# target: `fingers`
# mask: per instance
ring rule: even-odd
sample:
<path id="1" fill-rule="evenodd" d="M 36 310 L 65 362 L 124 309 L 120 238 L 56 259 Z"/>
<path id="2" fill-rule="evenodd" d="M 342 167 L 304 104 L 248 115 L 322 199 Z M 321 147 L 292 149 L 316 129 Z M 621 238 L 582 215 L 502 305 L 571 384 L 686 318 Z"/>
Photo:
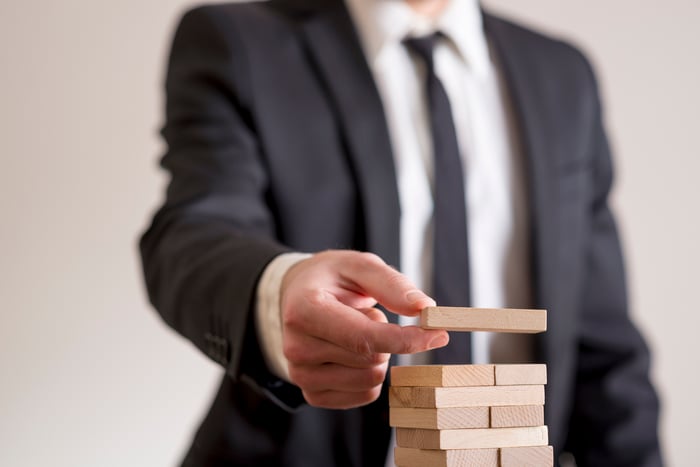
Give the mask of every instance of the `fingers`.
<path id="1" fill-rule="evenodd" d="M 318 407 L 338 409 L 346 409 L 365 405 L 377 399 L 381 391 L 382 384 L 386 376 L 390 353 L 356 354 L 329 342 L 300 333 L 285 341 L 285 351 L 289 364 L 289 373 L 291 380 L 301 388 L 306 401 L 310 404 Z M 381 310 L 373 308 L 361 311 L 371 321 L 386 322 L 387 318 Z"/>
<path id="2" fill-rule="evenodd" d="M 444 330 L 426 330 L 413 326 L 403 327 L 389 323 L 385 314 L 374 306 L 379 302 L 390 310 L 405 315 L 415 315 L 424 307 L 434 305 L 434 301 L 421 292 L 405 277 L 374 255 L 349 251 L 331 251 L 317 254 L 292 266 L 285 274 L 280 291 L 283 345 L 283 351 L 288 363 L 290 380 L 301 388 L 306 400 L 312 405 L 331 408 L 348 408 L 366 404 L 378 398 L 387 369 L 390 354 L 422 352 L 445 345 L 450 338 Z"/>
<path id="3" fill-rule="evenodd" d="M 301 387 L 308 391 L 315 392 L 334 391 L 355 393 L 368 391 L 377 386 L 381 386 L 385 378 L 388 365 L 388 361 L 380 364 L 360 369 L 347 367 L 336 364 L 329 364 L 306 366 L 298 366 L 290 367 L 290 377 Z"/>
<path id="4" fill-rule="evenodd" d="M 319 392 L 302 390 L 305 400 L 311 405 L 322 408 L 337 409 L 349 409 L 366 405 L 376 400 L 379 396 L 381 392 L 381 384 L 369 390 L 361 392 L 353 392 L 323 391 Z"/>
<path id="5" fill-rule="evenodd" d="M 409 316 L 416 316 L 424 307 L 435 306 L 435 301 L 414 286 L 408 278 L 387 264 L 377 255 L 352 251 L 327 251 L 318 254 L 292 267 L 285 276 L 282 287 L 285 291 L 292 282 L 309 292 L 323 289 L 335 296 L 339 301 L 353 308 L 371 308 L 378 302 L 390 311 Z"/>
<path id="6" fill-rule="evenodd" d="M 407 354 L 421 352 L 444 346 L 450 340 L 445 330 L 427 330 L 414 326 L 401 326 L 372 319 L 362 312 L 347 306 L 337 301 L 334 296 L 326 291 L 319 291 L 307 305 L 287 310 L 283 317 L 283 325 L 287 328 L 334 344 L 352 353 L 366 356 L 377 353 Z"/>
<path id="7" fill-rule="evenodd" d="M 345 268 L 341 269 L 341 277 L 348 289 L 353 289 L 373 298 L 389 310 L 396 313 L 411 316 L 417 315 L 424 307 L 435 306 L 435 301 L 417 288 L 412 283 L 407 277 L 388 265 L 379 257 L 370 253 L 358 253 L 353 256 Z"/>
<path id="8" fill-rule="evenodd" d="M 283 348 L 284 354 L 290 365 L 307 366 L 335 363 L 347 367 L 361 369 L 366 368 L 387 362 L 390 357 L 389 353 L 358 354 L 325 340 L 302 333 L 296 333 L 284 339 Z"/>

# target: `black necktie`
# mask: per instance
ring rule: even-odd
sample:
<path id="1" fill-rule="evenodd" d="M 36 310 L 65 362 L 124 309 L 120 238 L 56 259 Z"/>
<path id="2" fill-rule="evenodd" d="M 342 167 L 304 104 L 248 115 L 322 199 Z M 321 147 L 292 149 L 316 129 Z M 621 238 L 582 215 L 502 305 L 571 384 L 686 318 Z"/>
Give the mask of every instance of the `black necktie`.
<path id="1" fill-rule="evenodd" d="M 424 62 L 426 70 L 426 88 L 434 155 L 434 191 L 433 296 L 439 306 L 469 306 L 470 300 L 469 277 L 469 261 L 466 212 L 463 171 L 456 133 L 449 101 L 446 91 L 435 73 L 433 59 L 433 51 L 435 44 L 443 38 L 439 32 L 429 36 L 405 39 L 404 44 Z M 453 332 L 450 336 L 450 345 L 435 351 L 434 360 L 438 363 L 466 364 L 470 362 L 469 334 Z"/>

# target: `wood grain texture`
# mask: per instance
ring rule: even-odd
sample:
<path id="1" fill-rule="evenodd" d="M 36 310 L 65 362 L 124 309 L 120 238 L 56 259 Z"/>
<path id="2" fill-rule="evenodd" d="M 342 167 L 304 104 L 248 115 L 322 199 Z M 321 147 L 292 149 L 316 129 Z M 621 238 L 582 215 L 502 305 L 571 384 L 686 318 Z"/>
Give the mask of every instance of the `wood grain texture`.
<path id="1" fill-rule="evenodd" d="M 544 425 L 544 406 L 527 405 L 523 406 L 512 406 L 490 407 L 490 426 L 494 428 L 517 427 L 531 427 Z"/>
<path id="2" fill-rule="evenodd" d="M 422 310 L 420 326 L 427 329 L 443 329 L 455 331 L 482 331 L 520 333 L 537 333 L 546 331 L 546 310 L 503 309 L 468 308 L 450 307 L 429 307 Z"/>
<path id="3" fill-rule="evenodd" d="M 409 448 L 396 447 L 394 451 L 395 464 L 399 467 L 499 467 L 499 454 L 498 449 L 477 449 L 455 450 L 429 450 Z"/>
<path id="4" fill-rule="evenodd" d="M 389 387 L 389 407 L 439 408 L 456 407 L 508 406 L 531 405 L 544 405 L 544 385 L 528 385 L 526 386 L 495 386 L 473 387 L 446 387 L 442 388 L 422 387 Z"/>
<path id="5" fill-rule="evenodd" d="M 533 447 L 511 447 L 500 449 L 500 467 L 553 467 L 553 446 L 535 446 Z"/>
<path id="6" fill-rule="evenodd" d="M 455 449 L 477 449 L 534 446 L 544 446 L 548 444 L 548 433 L 546 425 L 541 427 L 513 428 L 463 429 L 453 430 L 431 430 L 408 428 L 396 428 L 396 438 L 398 446 L 411 448 L 448 450 Z"/>
<path id="7" fill-rule="evenodd" d="M 390 410 L 390 426 L 399 427 L 433 429 L 485 428 L 490 427 L 490 411 L 488 407 L 444 408 L 402 408 L 392 407 Z"/>
<path id="8" fill-rule="evenodd" d="M 495 385 L 543 385 L 547 383 L 547 373 L 545 364 L 500 364 L 495 366 Z"/>
<path id="9" fill-rule="evenodd" d="M 495 365 L 415 365 L 413 366 L 396 366 L 391 368 L 391 386 L 418 386 L 441 387 L 470 386 L 495 386 Z"/>

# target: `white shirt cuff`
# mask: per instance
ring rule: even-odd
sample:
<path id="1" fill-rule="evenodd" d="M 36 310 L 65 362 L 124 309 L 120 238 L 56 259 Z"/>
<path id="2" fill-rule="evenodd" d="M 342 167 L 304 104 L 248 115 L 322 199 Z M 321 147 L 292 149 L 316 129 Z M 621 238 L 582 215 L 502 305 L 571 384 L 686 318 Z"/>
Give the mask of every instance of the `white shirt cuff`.
<path id="1" fill-rule="evenodd" d="M 283 353 L 283 341 L 280 302 L 281 284 L 286 272 L 297 263 L 308 258 L 313 255 L 301 253 L 286 253 L 278 256 L 271 261 L 264 270 L 257 287 L 256 293 L 257 297 L 255 314 L 256 330 L 262 353 L 269 370 L 276 376 L 289 382 L 288 362 Z"/>

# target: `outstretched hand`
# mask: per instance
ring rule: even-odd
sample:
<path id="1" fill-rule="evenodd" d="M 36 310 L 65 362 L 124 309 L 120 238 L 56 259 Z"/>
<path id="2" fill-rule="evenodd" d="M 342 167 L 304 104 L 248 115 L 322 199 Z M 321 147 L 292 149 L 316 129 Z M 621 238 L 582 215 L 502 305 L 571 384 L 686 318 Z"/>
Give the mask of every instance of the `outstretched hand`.
<path id="1" fill-rule="evenodd" d="M 367 404 L 377 399 L 387 371 L 390 354 L 407 354 L 425 351 L 447 345 L 449 338 L 447 332 L 442 330 L 425 330 L 415 326 L 401 326 L 389 323 L 384 313 L 374 306 L 379 303 L 392 312 L 407 316 L 416 316 L 424 307 L 436 305 L 433 300 L 415 287 L 407 278 L 373 254 L 339 250 L 319 253 L 294 265 L 284 276 L 281 291 L 281 306 L 284 353 L 289 363 L 289 374 L 293 383 L 300 387 L 307 402 L 315 406 L 329 408 L 350 408 Z"/>

